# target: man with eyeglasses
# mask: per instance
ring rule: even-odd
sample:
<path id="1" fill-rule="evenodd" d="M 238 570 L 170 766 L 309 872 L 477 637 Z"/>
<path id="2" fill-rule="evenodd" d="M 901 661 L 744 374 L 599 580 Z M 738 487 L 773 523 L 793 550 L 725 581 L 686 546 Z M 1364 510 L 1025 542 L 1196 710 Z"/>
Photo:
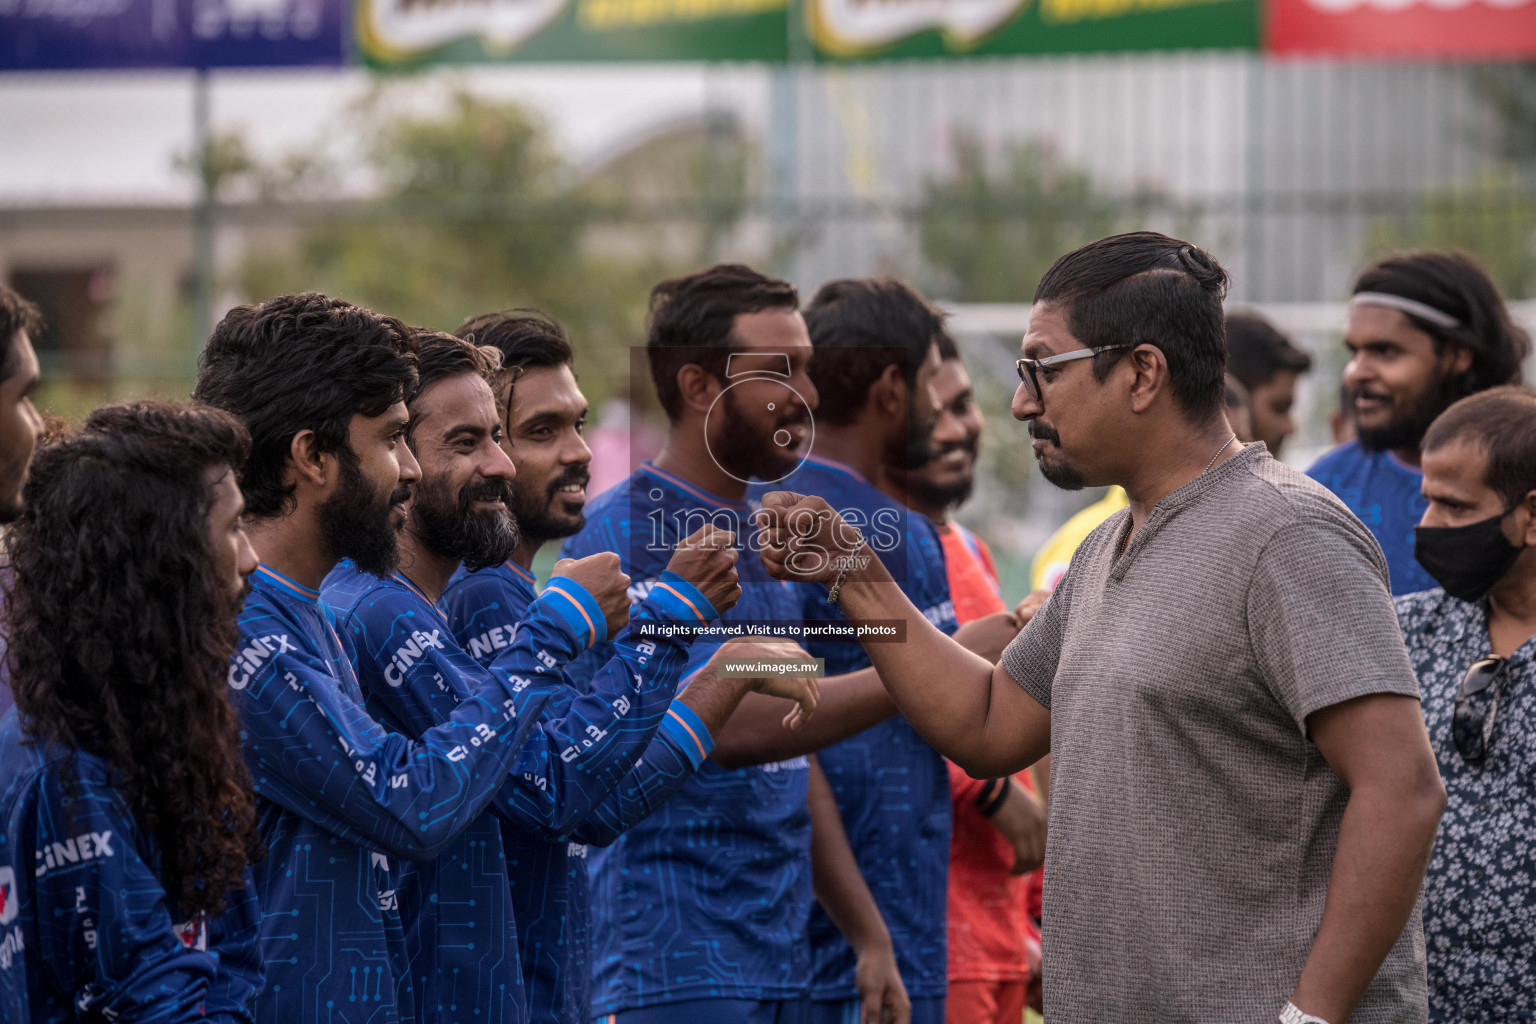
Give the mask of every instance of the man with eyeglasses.
<path id="1" fill-rule="evenodd" d="M 1425 879 L 1424 913 L 1431 1021 L 1530 1022 L 1536 1017 L 1536 821 L 1530 796 L 1536 789 L 1536 565 L 1536 394 L 1521 387 L 1502 387 L 1458 401 L 1432 423 L 1423 442 L 1423 494 L 1429 503 L 1414 541 L 1418 560 L 1442 587 L 1397 599 L 1405 641 L 1422 690 L 1424 715 L 1449 800 Z"/>
<path id="2" fill-rule="evenodd" d="M 855 625 L 900 618 L 906 643 L 864 645 L 901 714 L 925 740 L 975 777 L 1000 777 L 1052 754 L 1043 923 L 1045 1016 L 1054 1024 L 1138 1024 L 1165 1020 L 1251 1024 L 1423 1024 L 1427 1019 L 1423 938 L 1416 903 L 1444 798 L 1389 592 L 1386 562 L 1366 528 L 1325 488 L 1235 437 L 1223 411 L 1225 273 L 1208 252 L 1158 233 L 1140 232 L 1098 240 L 1057 260 L 1036 291 L 1012 413 L 1027 423 L 1044 477 L 1065 488 L 1122 484 L 1130 503 L 1087 537 L 1055 590 L 994 665 L 967 653 L 923 618 L 854 528 L 818 497 L 782 491 L 764 494 L 759 545 L 765 565 L 778 578 L 819 582 Z"/>

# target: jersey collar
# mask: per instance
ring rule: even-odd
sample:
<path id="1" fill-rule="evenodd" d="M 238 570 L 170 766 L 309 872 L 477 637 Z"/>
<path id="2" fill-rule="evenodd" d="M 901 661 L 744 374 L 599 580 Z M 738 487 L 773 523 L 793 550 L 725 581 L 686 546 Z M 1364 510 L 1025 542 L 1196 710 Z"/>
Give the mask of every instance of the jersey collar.
<path id="1" fill-rule="evenodd" d="M 264 582 L 281 591 L 312 604 L 318 604 L 321 595 L 318 591 L 307 587 L 262 563 L 258 563 L 254 576 L 256 580 Z"/>
<path id="2" fill-rule="evenodd" d="M 670 473 L 660 469 L 648 460 L 641 463 L 637 472 L 650 475 L 672 486 L 697 499 L 711 503 L 718 507 L 746 509 L 748 504 L 742 500 L 729 499 L 713 494 Z"/>

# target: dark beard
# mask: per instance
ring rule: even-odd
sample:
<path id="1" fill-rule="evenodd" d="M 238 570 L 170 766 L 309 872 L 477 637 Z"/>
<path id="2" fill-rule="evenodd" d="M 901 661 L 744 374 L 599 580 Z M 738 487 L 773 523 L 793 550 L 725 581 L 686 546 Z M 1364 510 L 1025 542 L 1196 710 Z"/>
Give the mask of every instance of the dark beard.
<path id="1" fill-rule="evenodd" d="M 933 452 L 932 459 L 936 460 L 955 450 L 964 450 L 970 452 L 972 459 L 972 472 L 954 483 L 947 485 L 936 485 L 920 475 L 908 478 L 908 491 L 923 506 L 948 510 L 958 508 L 966 503 L 974 492 L 975 480 L 974 469 L 978 451 L 978 437 L 966 441 L 947 445 Z"/>
<path id="2" fill-rule="evenodd" d="M 1049 483 L 1061 489 L 1071 491 L 1081 490 L 1085 486 L 1082 474 L 1065 462 L 1047 463 L 1044 458 L 1044 453 L 1037 450 L 1035 456 L 1042 474 Z M 1050 441 L 1056 444 L 1059 451 L 1060 443 L 1059 434 L 1054 429 L 1032 420 L 1029 425 L 1029 433 L 1032 439 L 1041 439 Z"/>
<path id="3" fill-rule="evenodd" d="M 1356 423 L 1357 435 L 1361 447 L 1368 451 L 1387 451 L 1406 448 L 1418 448 L 1433 421 L 1452 404 L 1465 395 L 1451 375 L 1445 375 L 1428 385 L 1407 409 L 1379 427 L 1366 429 Z M 1347 389 L 1350 408 L 1354 404 L 1356 389 Z"/>
<path id="4" fill-rule="evenodd" d="M 590 471 L 586 464 L 571 466 L 551 480 L 542 496 L 532 494 L 514 483 L 511 488 L 511 500 L 509 504 L 515 524 L 522 539 L 541 545 L 549 541 L 571 536 L 581 531 L 587 522 L 583 511 L 568 517 L 553 515 L 551 511 L 559 489 L 570 484 L 579 484 L 585 487 L 590 483 Z"/>
<path id="5" fill-rule="evenodd" d="M 489 479 L 465 485 L 455 497 L 452 493 L 445 473 L 421 479 L 411 503 L 410 518 L 413 533 L 427 549 L 442 557 L 461 561 L 467 570 L 473 571 L 501 564 L 512 556 L 520 540 L 517 522 L 509 510 L 482 513 L 472 510 L 473 503 L 481 500 L 511 502 L 511 482 L 500 479 Z"/>
<path id="6" fill-rule="evenodd" d="M 771 433 L 766 436 L 747 423 L 738 406 L 736 394 L 727 389 L 722 398 L 722 422 L 718 437 L 710 442 L 710 450 L 720 468 L 739 480 L 755 479 L 771 483 L 781 479 L 797 468 L 802 458 L 799 449 L 780 446 L 775 443 Z M 805 421 L 807 414 L 802 406 L 793 405 L 785 418 L 776 423 L 773 431 Z"/>
<path id="7" fill-rule="evenodd" d="M 396 525 L 391 521 L 394 508 L 410 499 L 410 487 L 402 484 L 389 494 L 373 489 L 361 473 L 356 455 L 348 448 L 339 453 L 340 477 L 338 490 L 318 510 L 321 533 L 335 560 L 350 559 L 360 570 L 382 578 L 392 573 L 398 566 L 399 554 Z"/>

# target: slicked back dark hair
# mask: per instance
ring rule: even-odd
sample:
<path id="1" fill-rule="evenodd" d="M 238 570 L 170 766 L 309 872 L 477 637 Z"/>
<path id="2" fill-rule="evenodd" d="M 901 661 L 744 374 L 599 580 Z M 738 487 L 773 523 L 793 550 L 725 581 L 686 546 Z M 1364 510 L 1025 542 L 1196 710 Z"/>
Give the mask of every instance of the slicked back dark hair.
<path id="1" fill-rule="evenodd" d="M 531 369 L 569 365 L 573 360 L 573 352 L 568 335 L 562 326 L 547 314 L 535 309 L 515 309 L 470 317 L 455 330 L 455 336 L 481 346 L 494 348 L 501 353 L 501 371 L 496 376 L 496 394 L 499 402 L 505 400 L 506 385 L 513 379 L 513 368 Z"/>
<path id="2" fill-rule="evenodd" d="M 1152 231 L 1108 236 L 1062 256 L 1050 267 L 1037 286 L 1034 301 L 1064 309 L 1071 334 L 1085 347 L 1150 345 L 1162 351 L 1168 366 L 1172 396 L 1191 419 L 1200 422 L 1222 411 L 1227 355 L 1222 302 L 1228 285 L 1227 274 L 1212 256 L 1195 245 Z M 1102 382 L 1130 348 L 1103 352 L 1093 359 L 1094 375 Z"/>
<path id="3" fill-rule="evenodd" d="M 1226 334 L 1229 372 L 1249 391 L 1266 384 L 1282 371 L 1302 373 L 1311 370 L 1312 360 L 1309 354 L 1298 348 L 1265 318 L 1254 311 L 1241 310 L 1229 312 L 1226 317 Z"/>
<path id="4" fill-rule="evenodd" d="M 1536 393 L 1522 386 L 1503 386 L 1483 391 L 1455 402 L 1432 423 L 1424 438 L 1423 451 L 1430 452 L 1457 442 L 1465 443 L 1486 453 L 1485 484 L 1503 497 L 1506 509 L 1510 509 L 1536 487 Z"/>
<path id="5" fill-rule="evenodd" d="M 899 364 L 909 386 L 915 384 L 917 373 L 932 346 L 946 335 L 942 315 L 907 284 L 891 278 L 837 279 L 820 287 L 804 312 L 814 351 L 807 370 L 821 397 L 816 416 L 831 425 L 845 425 L 854 421 L 867 402 L 870 389 L 891 364 Z"/>
<path id="6" fill-rule="evenodd" d="M 413 428 L 416 417 L 416 403 L 421 396 L 434 385 L 444 380 L 463 375 L 472 374 L 480 377 L 489 385 L 493 384 L 495 375 L 500 365 L 499 351 L 489 346 L 482 347 L 453 335 L 424 329 L 415 329 L 415 337 L 418 366 L 417 381 L 408 393 L 406 400 Z M 410 429 L 407 436 L 414 446 L 413 429 Z"/>
<path id="7" fill-rule="evenodd" d="M 724 380 L 728 367 L 736 316 L 775 309 L 798 310 L 799 298 L 794 286 L 739 264 L 720 264 L 699 272 L 661 282 L 651 292 L 648 319 L 647 355 L 657 396 L 670 421 L 675 421 L 682 413 L 682 398 L 676 376 L 685 365 L 696 364 L 717 379 Z"/>
<path id="8" fill-rule="evenodd" d="M 1531 340 L 1511 319 L 1494 283 L 1471 257 L 1455 251 L 1423 251 L 1395 255 L 1379 261 L 1361 274 L 1353 293 L 1381 292 L 1419 301 L 1460 321 L 1460 326 L 1447 328 L 1405 312 L 1412 326 L 1432 337 L 1438 353 L 1448 345 L 1466 349 L 1472 356 L 1471 368 L 1449 382 L 1449 393 L 1454 399 L 1496 386 L 1520 382 L 1522 363 L 1531 352 Z"/>
<path id="9" fill-rule="evenodd" d="M 216 409 L 148 401 L 97 409 L 79 432 L 46 439 L 33 459 L 22 512 L 3 542 L 14 575 L 8 599 L 10 682 L 24 729 L 34 740 L 64 753 L 65 785 L 78 791 L 76 751 L 86 751 L 103 761 L 126 807 L 157 849 L 160 879 L 178 914 L 219 913 L 229 891 L 242 885 L 246 863 L 260 853 L 251 787 L 226 680 L 241 597 L 215 571 L 207 519 L 212 500 L 207 470 L 238 467 L 248 452 L 247 432 L 235 418 Z"/>
<path id="10" fill-rule="evenodd" d="M 42 327 L 42 317 L 37 307 L 14 290 L 4 285 L 0 285 L 0 382 L 7 380 L 16 372 L 18 352 L 15 343 L 17 335 L 24 331 L 34 336 Z"/>
<path id="11" fill-rule="evenodd" d="M 240 417 L 251 434 L 252 451 L 240 475 L 249 514 L 257 518 L 277 516 L 291 510 L 293 488 L 282 485 L 282 477 L 294 435 L 313 429 L 320 450 L 355 458 L 348 439 L 353 416 L 377 417 L 405 398 L 417 379 L 412 329 L 395 319 L 342 300 L 312 292 L 274 297 L 262 303 L 235 307 L 216 326 L 200 358 L 194 398 Z"/>

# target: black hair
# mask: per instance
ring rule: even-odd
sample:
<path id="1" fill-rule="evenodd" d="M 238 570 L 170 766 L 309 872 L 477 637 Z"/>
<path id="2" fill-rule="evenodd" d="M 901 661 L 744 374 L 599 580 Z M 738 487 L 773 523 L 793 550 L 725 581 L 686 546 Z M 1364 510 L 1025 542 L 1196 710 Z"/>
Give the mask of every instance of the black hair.
<path id="1" fill-rule="evenodd" d="M 1455 402 L 1432 423 L 1424 437 L 1423 451 L 1428 452 L 1461 441 L 1483 451 L 1487 459 L 1484 483 L 1503 498 L 1506 509 L 1511 509 L 1536 487 L 1536 393 L 1522 386 L 1502 386 L 1485 390 Z"/>
<path id="2" fill-rule="evenodd" d="M 96 409 L 79 432 L 45 439 L 33 461 L 21 515 L 4 540 L 13 578 L 8 598 L 10 682 L 24 730 L 34 740 L 62 751 L 65 787 L 78 791 L 76 750 L 88 752 L 103 761 L 125 806 L 156 850 L 157 874 L 178 914 L 220 913 L 229 892 L 242 886 L 247 862 L 261 855 L 254 801 L 227 679 L 241 597 L 229 581 L 216 577 L 209 543 L 210 469 L 236 470 L 248 452 L 247 432 L 235 418 L 214 408 L 146 401 Z"/>
<path id="3" fill-rule="evenodd" d="M 0 284 L 0 382 L 7 380 L 16 372 L 19 354 L 15 342 L 18 335 L 24 331 L 30 335 L 35 334 L 41 329 L 43 322 L 39 309 L 14 290 Z"/>
<path id="4" fill-rule="evenodd" d="M 1473 357 L 1469 369 L 1446 383 L 1452 400 L 1492 387 L 1520 382 L 1522 363 L 1531 351 L 1531 340 L 1512 320 L 1493 282 L 1472 257 L 1455 251 L 1424 251 L 1392 255 L 1367 268 L 1356 282 L 1353 292 L 1381 292 L 1421 302 L 1460 321 L 1457 327 L 1445 327 L 1405 312 L 1410 324 L 1432 338 L 1438 354 L 1448 345 L 1466 349 Z"/>
<path id="5" fill-rule="evenodd" d="M 960 350 L 957 343 L 947 330 L 941 330 L 936 337 L 937 344 L 941 361 L 947 361 L 961 358 Z"/>
<path id="6" fill-rule="evenodd" d="M 249 514 L 255 518 L 272 517 L 291 510 L 292 490 L 281 481 L 293 436 L 306 429 L 314 431 L 320 450 L 355 458 L 348 439 L 353 416 L 376 417 L 404 399 L 417 380 L 413 330 L 398 320 L 342 300 L 312 292 L 274 297 L 262 303 L 234 307 L 216 326 L 200 358 L 193 398 L 237 415 L 249 430 L 253 448 L 240 476 Z"/>
<path id="7" fill-rule="evenodd" d="M 1228 275 L 1212 256 L 1195 245 L 1155 232 L 1142 231 L 1106 237 L 1062 256 L 1049 268 L 1037 287 L 1033 301 L 1064 307 L 1070 332 L 1086 347 L 1129 346 L 1098 354 L 1093 361 L 1094 376 L 1101 382 L 1130 349 L 1145 344 L 1161 349 L 1168 365 L 1172 396 L 1192 419 L 1201 421 L 1222 411 L 1226 350 L 1222 302 L 1228 285 Z"/>
<path id="8" fill-rule="evenodd" d="M 694 363 L 719 380 L 725 379 L 737 316 L 773 309 L 796 310 L 800 300 L 793 284 L 764 275 L 741 264 L 720 264 L 698 272 L 659 283 L 651 292 L 648 317 L 647 355 L 657 396 L 670 421 L 674 421 L 682 414 L 682 395 L 676 377 L 684 366 Z"/>
<path id="9" fill-rule="evenodd" d="M 900 365 L 906 382 L 912 386 L 930 348 L 945 335 L 943 315 L 906 284 L 893 278 L 837 279 L 821 286 L 804 312 L 814 351 L 807 370 L 821 397 L 816 416 L 835 426 L 853 422 L 867 402 L 870 389 L 891 364 Z"/>
<path id="10" fill-rule="evenodd" d="M 1249 391 L 1269 383 L 1279 372 L 1287 371 L 1299 374 L 1309 371 L 1312 366 L 1311 356 L 1296 346 L 1264 317 L 1254 311 L 1240 310 L 1227 313 L 1225 322 L 1229 372 Z"/>
<path id="11" fill-rule="evenodd" d="M 573 362 L 573 352 L 569 337 L 563 326 L 547 314 L 535 309 L 515 309 L 470 317 L 453 332 L 455 336 L 479 346 L 493 348 L 501 353 L 500 371 L 495 376 L 494 384 L 498 401 L 506 401 L 506 390 L 520 370 L 568 365 Z"/>
<path id="12" fill-rule="evenodd" d="M 472 342 L 449 334 L 418 328 L 414 332 L 417 361 L 417 379 L 406 395 L 407 406 L 411 413 L 411 424 L 415 423 L 416 401 L 432 386 L 444 380 L 462 375 L 473 374 L 491 384 L 500 365 L 500 351 L 490 346 L 478 346 Z M 414 446 L 413 430 L 408 429 L 408 438 Z"/>

